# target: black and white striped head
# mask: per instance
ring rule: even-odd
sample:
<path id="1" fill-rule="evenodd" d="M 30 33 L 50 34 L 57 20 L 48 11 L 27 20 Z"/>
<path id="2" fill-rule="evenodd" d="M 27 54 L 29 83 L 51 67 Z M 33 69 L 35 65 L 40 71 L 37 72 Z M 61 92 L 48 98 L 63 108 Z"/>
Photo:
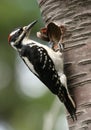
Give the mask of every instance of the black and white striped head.
<path id="1" fill-rule="evenodd" d="M 22 41 L 25 37 L 29 36 L 29 34 L 32 28 L 35 24 L 37 21 L 36 20 L 34 21 L 28 25 L 23 27 L 18 28 L 11 32 L 8 38 L 8 41 L 11 46 L 17 49 L 17 48 L 19 45 L 19 43 L 20 45 Z"/>

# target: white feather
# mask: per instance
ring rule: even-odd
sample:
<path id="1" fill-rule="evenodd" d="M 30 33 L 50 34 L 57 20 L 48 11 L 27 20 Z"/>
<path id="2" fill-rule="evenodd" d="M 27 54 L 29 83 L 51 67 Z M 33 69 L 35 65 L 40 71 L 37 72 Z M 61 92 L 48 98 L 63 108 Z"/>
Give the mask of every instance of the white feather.
<path id="1" fill-rule="evenodd" d="M 39 76 L 37 72 L 35 71 L 33 66 L 31 62 L 29 61 L 27 57 L 22 57 L 26 63 L 29 68 L 30 68 L 32 72 L 38 76 Z"/>
<path id="2" fill-rule="evenodd" d="M 55 70 L 56 69 L 58 73 L 63 73 L 63 57 L 62 53 L 58 51 L 58 52 L 53 51 L 52 49 L 45 45 L 39 43 L 35 41 L 25 38 L 24 37 L 23 44 L 24 46 L 25 44 L 28 45 L 28 43 L 30 47 L 31 45 L 31 47 L 37 45 L 44 48 L 46 51 L 47 49 L 47 51 L 55 66 Z M 34 44 L 29 44 L 31 43 L 36 43 Z"/>

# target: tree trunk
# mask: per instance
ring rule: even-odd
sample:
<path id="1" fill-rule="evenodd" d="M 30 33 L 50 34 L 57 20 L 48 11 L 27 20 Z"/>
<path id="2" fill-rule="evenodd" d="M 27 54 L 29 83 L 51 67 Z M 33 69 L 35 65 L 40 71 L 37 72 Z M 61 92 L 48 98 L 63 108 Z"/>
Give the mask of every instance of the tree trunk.
<path id="1" fill-rule="evenodd" d="M 65 26 L 67 30 L 65 35 L 66 35 L 64 39 L 65 49 L 64 53 L 65 71 L 66 74 L 68 79 L 68 85 L 70 92 L 75 100 L 77 107 L 77 121 L 73 122 L 69 116 L 69 114 L 67 117 L 69 125 L 69 129 L 72 130 L 91 130 L 91 84 L 91 37 L 90 39 L 91 33 L 91 0 L 38 0 L 38 2 L 41 12 L 44 21 L 46 25 L 50 22 L 53 21 L 57 22 Z"/>

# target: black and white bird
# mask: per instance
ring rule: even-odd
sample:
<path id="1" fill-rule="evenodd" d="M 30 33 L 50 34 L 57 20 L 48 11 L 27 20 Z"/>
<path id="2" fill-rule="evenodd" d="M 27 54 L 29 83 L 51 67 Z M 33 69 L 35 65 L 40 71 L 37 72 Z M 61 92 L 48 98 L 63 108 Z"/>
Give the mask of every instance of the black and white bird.
<path id="1" fill-rule="evenodd" d="M 64 103 L 64 104 L 71 116 L 74 121 L 76 118 L 76 107 L 74 102 L 69 93 L 67 88 L 67 84 L 66 77 L 63 70 L 64 67 L 63 62 L 63 55 L 60 51 L 56 52 L 51 49 L 51 48 L 45 45 L 39 43 L 33 40 L 29 39 L 30 32 L 32 28 L 35 24 L 38 21 L 34 21 L 27 26 L 21 27 L 16 29 L 12 32 L 10 34 L 8 38 L 8 41 L 13 48 L 17 51 L 22 59 L 28 67 L 32 73 L 38 77 L 49 89 L 53 94 L 57 95 L 62 103 Z"/>

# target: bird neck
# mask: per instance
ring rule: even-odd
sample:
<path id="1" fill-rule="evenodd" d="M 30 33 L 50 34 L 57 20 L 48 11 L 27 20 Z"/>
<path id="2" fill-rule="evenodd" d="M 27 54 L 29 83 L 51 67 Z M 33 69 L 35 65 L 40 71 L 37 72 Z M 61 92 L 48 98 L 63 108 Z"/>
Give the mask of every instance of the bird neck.
<path id="1" fill-rule="evenodd" d="M 22 39 L 20 39 L 17 43 L 17 44 L 13 46 L 18 50 L 19 50 L 25 45 L 26 45 L 29 40 L 26 38 Z"/>
<path id="2" fill-rule="evenodd" d="M 14 44 L 14 48 L 18 49 L 17 50 L 21 49 L 23 45 L 22 46 L 22 42 L 18 42 L 15 46 Z"/>

